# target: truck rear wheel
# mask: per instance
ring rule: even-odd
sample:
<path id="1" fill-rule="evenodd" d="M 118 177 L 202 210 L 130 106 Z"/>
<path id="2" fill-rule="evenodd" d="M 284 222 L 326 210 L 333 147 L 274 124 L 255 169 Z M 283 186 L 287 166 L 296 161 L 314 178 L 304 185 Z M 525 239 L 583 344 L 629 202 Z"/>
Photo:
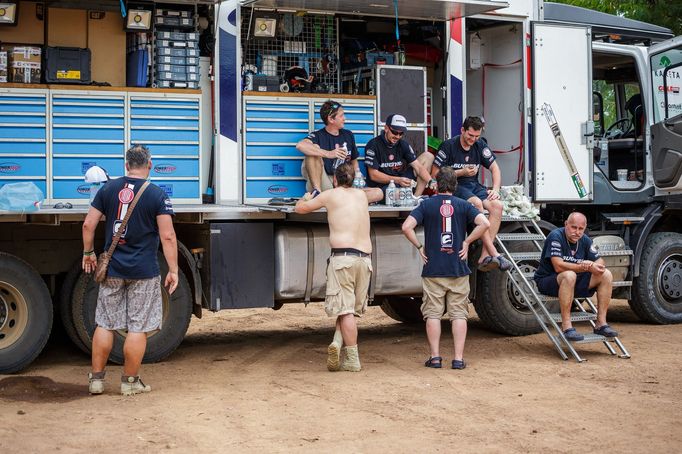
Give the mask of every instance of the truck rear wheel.
<path id="1" fill-rule="evenodd" d="M 143 362 L 148 363 L 160 361 L 170 355 L 179 345 L 182 341 L 188 328 L 192 312 L 192 302 L 190 286 L 183 272 L 179 270 L 179 286 L 171 296 L 162 285 L 163 314 L 161 329 L 149 334 Z M 73 293 L 73 316 L 77 334 L 89 351 L 91 351 L 92 337 L 96 326 L 95 321 L 95 313 L 99 286 L 89 274 L 81 273 L 75 285 Z M 123 346 L 126 331 L 115 331 L 114 336 L 114 344 L 110 356 L 111 361 L 119 364 L 123 362 Z M 162 284 L 168 270 L 165 260 L 160 255 L 159 260 L 162 279 Z"/>
<path id="2" fill-rule="evenodd" d="M 645 242 L 640 262 L 639 277 L 634 280 L 633 287 L 633 298 L 628 302 L 638 317 L 647 322 L 661 324 L 682 323 L 682 234 L 670 232 L 659 232 L 649 236 Z"/>
<path id="3" fill-rule="evenodd" d="M 79 259 L 67 273 L 64 279 L 60 293 L 59 308 L 60 317 L 65 331 L 70 340 L 81 350 L 89 355 L 90 349 L 86 346 L 78 335 L 75 322 L 73 315 L 73 300 L 75 284 L 82 273 L 82 265 Z"/>
<path id="4" fill-rule="evenodd" d="M 380 306 L 383 312 L 394 320 L 407 323 L 418 323 L 423 321 L 423 319 L 420 308 L 421 304 L 421 298 L 394 296 L 385 296 Z"/>
<path id="5" fill-rule="evenodd" d="M 51 331 L 53 319 L 53 311 L 51 297 L 46 285 L 39 274 L 27 263 L 17 257 L 4 253 L 0 253 L 0 374 L 13 373 L 21 370 L 30 364 L 39 354 L 46 344 Z"/>
<path id="6" fill-rule="evenodd" d="M 508 273 L 494 270 L 485 273 L 479 272 L 477 276 L 478 287 L 474 304 L 477 314 L 484 325 L 491 330 L 499 333 L 516 336 L 533 334 L 538 332 L 542 329 L 530 308 L 528 306 L 529 302 L 513 283 L 509 277 Z M 537 260 L 521 261 L 518 266 L 525 275 L 531 275 L 537 268 L 538 264 Z M 521 242 L 509 248 L 511 252 L 523 250 L 529 250 Z M 550 311 L 558 311 L 558 304 L 548 302 L 547 306 Z M 511 273 L 517 273 L 514 269 Z M 522 281 L 519 277 L 518 281 Z"/>

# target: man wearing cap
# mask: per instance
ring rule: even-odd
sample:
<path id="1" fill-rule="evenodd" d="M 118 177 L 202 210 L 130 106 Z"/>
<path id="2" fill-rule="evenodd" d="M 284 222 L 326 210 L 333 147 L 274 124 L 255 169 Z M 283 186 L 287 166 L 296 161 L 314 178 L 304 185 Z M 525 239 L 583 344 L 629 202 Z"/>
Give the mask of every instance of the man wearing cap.
<path id="1" fill-rule="evenodd" d="M 306 191 L 315 197 L 323 191 L 333 188 L 333 177 L 335 168 L 342 162 L 351 162 L 355 172 L 359 172 L 359 166 L 357 160 L 359 153 L 356 146 L 354 135 L 350 130 L 344 129 L 345 121 L 344 110 L 340 103 L 328 99 L 320 108 L 320 116 L 325 126 L 317 131 L 311 132 L 308 136 L 297 143 L 296 148 L 305 155 L 301 170 L 302 175 L 306 181 Z"/>
<path id="2" fill-rule="evenodd" d="M 384 193 L 391 180 L 399 187 L 411 187 L 416 174 L 418 183 L 415 194 L 419 196 L 423 192 L 424 188 L 431 180 L 428 170 L 418 161 L 414 151 L 407 141 L 402 139 L 407 130 L 407 122 L 404 116 L 397 114 L 392 114 L 387 117 L 383 132 L 368 142 L 365 148 L 365 162 L 368 174 L 368 187 L 380 187 Z"/>
<path id="3" fill-rule="evenodd" d="M 435 177 L 442 167 L 452 167 L 457 175 L 458 183 L 455 196 L 468 201 L 480 211 L 487 210 L 489 214 L 490 229 L 483 237 L 483 249 L 478 264 L 478 270 L 487 271 L 498 267 L 505 271 L 511 268 L 511 262 L 498 253 L 493 243 L 500 226 L 503 206 L 500 200 L 499 190 L 501 185 L 501 172 L 494 155 L 484 140 L 480 138 L 484 123 L 480 117 L 470 116 L 464 120 L 461 130 L 461 134 L 443 142 L 433 163 L 431 174 Z M 493 187 L 489 190 L 478 182 L 478 176 L 481 165 L 491 170 Z"/>

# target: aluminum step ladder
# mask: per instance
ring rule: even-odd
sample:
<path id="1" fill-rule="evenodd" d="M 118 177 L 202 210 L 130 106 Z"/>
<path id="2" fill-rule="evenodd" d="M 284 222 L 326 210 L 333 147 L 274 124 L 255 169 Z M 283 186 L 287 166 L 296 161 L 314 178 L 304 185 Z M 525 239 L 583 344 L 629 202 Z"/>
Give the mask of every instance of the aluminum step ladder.
<path id="1" fill-rule="evenodd" d="M 496 243 L 504 253 L 512 262 L 514 266 L 506 272 L 512 284 L 522 297 L 544 331 L 547 335 L 561 357 L 566 361 L 569 357 L 566 351 L 578 362 L 586 361 L 574 348 L 574 344 L 603 343 L 611 355 L 617 355 L 621 358 L 630 358 L 630 355 L 618 337 L 608 338 L 594 333 L 584 334 L 584 340 L 571 342 L 566 339 L 560 327 L 561 319 L 561 314 L 549 310 L 546 303 L 558 301 L 558 297 L 551 297 L 539 293 L 533 279 L 533 273 L 522 271 L 522 265 L 526 263 L 537 268 L 546 236 L 535 221 L 531 218 L 503 216 L 503 222 L 516 222 L 523 228 L 523 232 L 509 233 L 498 233 L 496 237 Z M 597 308 L 590 298 L 575 298 L 571 310 L 571 322 L 589 322 L 592 328 L 596 327 Z M 510 242 L 522 242 L 532 243 L 534 250 L 525 252 L 510 252 Z M 613 282 L 614 287 L 631 285 L 631 281 Z M 612 343 L 620 350 L 618 354 Z M 622 256 L 623 251 L 616 252 Z M 608 255 L 609 251 L 603 251 Z"/>

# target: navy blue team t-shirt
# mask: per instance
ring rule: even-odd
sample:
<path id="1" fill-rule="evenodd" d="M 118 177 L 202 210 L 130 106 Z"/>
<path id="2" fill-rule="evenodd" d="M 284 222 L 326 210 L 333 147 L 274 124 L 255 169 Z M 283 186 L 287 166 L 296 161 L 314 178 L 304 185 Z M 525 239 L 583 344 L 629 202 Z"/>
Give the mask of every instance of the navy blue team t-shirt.
<path id="1" fill-rule="evenodd" d="M 541 256 L 540 264 L 534 275 L 534 279 L 540 279 L 548 276 L 557 274 L 551 262 L 551 257 L 560 257 L 563 261 L 573 263 L 578 263 L 584 260 L 594 261 L 600 258 L 598 252 L 592 244 L 592 240 L 586 235 L 582 236 L 576 245 L 569 242 L 565 234 L 565 228 L 561 227 L 554 230 L 548 235 L 544 244 Z"/>
<path id="2" fill-rule="evenodd" d="M 468 151 L 464 150 L 461 145 L 460 136 L 457 136 L 442 143 L 434 160 L 433 164 L 437 167 L 449 166 L 455 169 L 461 169 L 468 165 L 476 165 L 476 175 L 466 177 L 462 176 L 458 177 L 458 184 L 464 184 L 478 181 L 478 174 L 481 165 L 489 169 L 492 164 L 495 160 L 495 156 L 484 140 L 480 139 L 473 144 Z"/>
<path id="3" fill-rule="evenodd" d="M 466 261 L 461 259 L 458 255 L 467 234 L 467 226 L 474 223 L 475 217 L 481 213 L 469 203 L 454 196 L 446 195 L 436 195 L 424 201 L 412 211 L 410 215 L 415 218 L 418 224 L 424 226 L 425 243 L 424 248 L 429 261 L 424 265 L 421 277 L 459 277 L 469 275 L 471 272 Z"/>
<path id="4" fill-rule="evenodd" d="M 390 144 L 385 137 L 383 131 L 380 135 L 370 140 L 365 147 L 365 165 L 369 168 L 373 168 L 389 176 L 406 176 L 410 164 L 416 160 L 416 156 L 412 148 L 406 141 L 401 139 L 394 145 Z M 370 187 L 383 187 L 386 183 L 379 183 L 374 181 L 369 178 L 366 184 Z"/>
<path id="5" fill-rule="evenodd" d="M 322 129 L 310 133 L 307 138 L 324 150 L 334 150 L 337 143 L 341 148 L 345 142 L 347 149 L 350 153 L 346 158 L 346 162 L 357 159 L 359 154 L 355 141 L 353 133 L 350 130 L 344 129 L 339 130 L 339 134 L 335 136 L 329 133 L 325 128 L 320 128 Z M 323 158 L 325 172 L 329 175 L 334 175 L 334 163 L 337 159 Z"/>
<path id="6" fill-rule="evenodd" d="M 142 195 L 134 209 L 123 234 L 114 252 L 109 265 L 107 276 L 129 279 L 146 279 L 158 276 L 160 272 L 157 257 L 157 252 L 159 248 L 159 235 L 156 217 L 165 214 L 174 216 L 173 208 L 170 200 L 164 191 L 154 184 L 150 184 Z M 108 182 L 96 193 L 92 206 L 104 214 L 106 218 L 105 239 L 105 252 L 110 246 L 115 233 L 114 224 L 118 227 L 125 215 L 129 205 L 145 180 L 140 178 L 122 177 Z"/>

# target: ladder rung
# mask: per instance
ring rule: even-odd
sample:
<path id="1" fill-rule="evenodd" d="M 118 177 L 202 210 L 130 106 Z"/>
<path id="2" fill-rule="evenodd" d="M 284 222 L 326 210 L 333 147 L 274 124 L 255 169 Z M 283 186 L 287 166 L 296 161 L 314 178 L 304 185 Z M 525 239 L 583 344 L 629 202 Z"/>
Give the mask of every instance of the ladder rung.
<path id="1" fill-rule="evenodd" d="M 584 344 L 600 342 L 609 341 L 615 341 L 616 337 L 607 337 L 600 335 L 592 333 L 585 333 L 583 341 L 578 341 L 572 342 L 578 344 Z"/>
<path id="2" fill-rule="evenodd" d="M 612 256 L 633 255 L 633 251 L 630 249 L 623 249 L 619 250 L 598 250 L 599 254 L 601 257 Z"/>
<path id="3" fill-rule="evenodd" d="M 501 219 L 503 221 L 508 222 L 515 221 L 524 222 L 528 222 L 534 220 L 534 218 L 531 218 L 519 216 L 509 216 L 503 215 Z"/>
<path id="4" fill-rule="evenodd" d="M 579 322 L 583 321 L 596 320 L 597 315 L 591 312 L 571 312 L 571 322 Z M 550 317 L 556 322 L 562 322 L 561 313 L 550 313 Z"/>
<path id="5" fill-rule="evenodd" d="M 544 302 L 559 301 L 559 299 L 558 297 L 550 296 L 542 294 L 539 294 L 539 299 Z"/>
<path id="6" fill-rule="evenodd" d="M 539 234 L 527 233 L 498 233 L 497 236 L 498 240 L 503 241 L 544 241 L 545 239 L 544 235 Z"/>
<path id="7" fill-rule="evenodd" d="M 538 251 L 536 252 L 515 252 L 508 254 L 510 255 L 512 260 L 516 262 L 522 261 L 525 260 L 540 260 L 541 254 L 542 253 Z"/>
<path id="8" fill-rule="evenodd" d="M 632 281 L 616 281 L 612 282 L 612 287 L 631 287 L 632 285 Z"/>

